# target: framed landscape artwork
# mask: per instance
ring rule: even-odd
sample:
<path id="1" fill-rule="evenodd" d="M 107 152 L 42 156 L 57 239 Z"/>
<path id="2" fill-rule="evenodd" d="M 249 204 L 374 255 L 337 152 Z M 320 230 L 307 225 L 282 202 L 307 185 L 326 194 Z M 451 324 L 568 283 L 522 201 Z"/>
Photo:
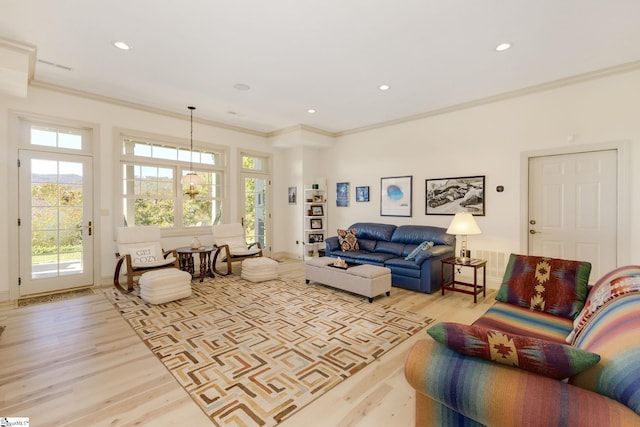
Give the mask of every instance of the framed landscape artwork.
<path id="1" fill-rule="evenodd" d="M 393 177 L 381 178 L 380 213 L 381 216 L 393 216 L 412 217 L 412 176 L 402 176 L 400 177 Z"/>
<path id="2" fill-rule="evenodd" d="M 426 206 L 425 211 L 426 215 L 454 215 L 459 212 L 469 212 L 480 217 L 485 215 L 485 176 L 470 176 L 468 177 L 442 178 L 436 179 L 427 179 L 425 183 L 426 201 Z"/>

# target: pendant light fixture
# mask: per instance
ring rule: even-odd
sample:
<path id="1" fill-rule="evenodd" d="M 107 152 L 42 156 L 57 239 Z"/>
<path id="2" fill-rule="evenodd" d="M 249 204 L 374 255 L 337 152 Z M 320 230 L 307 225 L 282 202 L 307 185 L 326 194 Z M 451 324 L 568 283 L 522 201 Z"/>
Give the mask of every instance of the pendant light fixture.
<path id="1" fill-rule="evenodd" d="M 200 176 L 195 173 L 193 169 L 193 112 L 197 107 L 191 106 L 186 107 L 190 110 L 191 129 L 190 142 L 190 169 L 188 173 L 182 177 L 181 182 L 182 185 L 188 187 L 184 190 L 184 194 L 189 196 L 193 200 L 199 193 L 196 186 L 202 184 L 202 180 Z"/>

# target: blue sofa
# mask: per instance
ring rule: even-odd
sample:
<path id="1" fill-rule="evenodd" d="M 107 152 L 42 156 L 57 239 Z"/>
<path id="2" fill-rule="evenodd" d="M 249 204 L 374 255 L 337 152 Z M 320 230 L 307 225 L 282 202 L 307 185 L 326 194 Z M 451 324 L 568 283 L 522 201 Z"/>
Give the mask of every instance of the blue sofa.
<path id="1" fill-rule="evenodd" d="M 359 250 L 353 251 L 342 251 L 338 236 L 333 236 L 326 239 L 326 256 L 343 259 L 348 262 L 360 264 L 369 264 L 387 267 L 391 269 L 393 286 L 428 293 L 437 292 L 441 287 L 441 260 L 450 257 L 454 256 L 456 239 L 453 235 L 446 234 L 446 229 L 437 227 L 417 225 L 397 225 L 374 223 L 355 223 L 348 228 L 356 230 L 356 235 L 359 245 Z M 435 244 L 432 248 L 422 251 L 413 260 L 404 260 L 423 241 L 430 241 Z M 445 279 L 450 282 L 452 272 L 446 268 Z"/>

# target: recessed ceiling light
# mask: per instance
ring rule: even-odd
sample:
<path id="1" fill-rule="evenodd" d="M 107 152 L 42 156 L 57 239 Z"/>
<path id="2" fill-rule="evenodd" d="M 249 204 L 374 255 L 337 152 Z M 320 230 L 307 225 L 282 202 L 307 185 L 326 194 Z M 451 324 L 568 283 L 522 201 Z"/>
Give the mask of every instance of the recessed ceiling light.
<path id="1" fill-rule="evenodd" d="M 307 111 L 307 113 L 312 114 L 314 114 L 318 111 L 316 109 L 310 108 Z"/>
<path id="2" fill-rule="evenodd" d="M 510 47 L 511 49 L 511 44 L 509 43 L 500 43 L 495 49 L 496 51 L 501 52 L 509 49 Z"/>
<path id="3" fill-rule="evenodd" d="M 382 91 L 385 91 L 390 89 L 390 86 L 386 84 L 383 84 L 379 86 L 378 89 Z"/>
<path id="4" fill-rule="evenodd" d="M 238 83 L 233 86 L 236 90 L 245 91 L 247 91 L 251 89 L 251 87 L 247 84 L 242 83 Z"/>
<path id="5" fill-rule="evenodd" d="M 128 44 L 122 41 L 115 41 L 114 40 L 113 45 L 119 49 L 124 50 L 130 50 L 131 48 Z"/>

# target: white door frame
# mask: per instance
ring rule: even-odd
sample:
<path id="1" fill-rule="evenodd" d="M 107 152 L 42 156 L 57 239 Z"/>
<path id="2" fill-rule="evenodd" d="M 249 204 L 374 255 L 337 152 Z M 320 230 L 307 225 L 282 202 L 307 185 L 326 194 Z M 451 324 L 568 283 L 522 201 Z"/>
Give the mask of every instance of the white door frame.
<path id="1" fill-rule="evenodd" d="M 90 149 L 77 154 L 82 154 L 95 157 L 95 153 L 99 153 L 99 125 L 84 122 L 26 112 L 9 110 L 9 128 L 8 153 L 13 157 L 7 158 L 8 168 L 7 176 L 9 183 L 18 183 L 19 169 L 17 165 L 19 148 L 33 149 L 21 134 L 21 125 L 22 121 L 35 122 L 47 122 L 61 126 L 90 129 L 92 136 L 92 145 Z M 94 236 L 93 259 L 93 285 L 100 285 L 102 268 L 101 257 L 101 231 L 99 190 L 100 182 L 100 161 L 93 161 L 93 201 L 94 223 L 93 232 Z M 17 250 L 8 252 L 9 300 L 17 300 L 20 295 L 18 283 L 19 273 L 19 255 Z M 19 203 L 11 202 L 8 211 L 8 248 L 19 248 L 19 229 L 17 223 L 19 215 Z M 9 201 L 17 201 L 19 197 L 17 185 L 9 185 L 7 196 Z"/>
<path id="2" fill-rule="evenodd" d="M 628 232 L 630 228 L 630 162 L 629 158 L 630 146 L 630 141 L 619 141 L 577 146 L 570 146 L 521 152 L 521 167 L 520 192 L 521 196 L 520 213 L 520 251 L 524 254 L 528 254 L 528 236 L 529 226 L 528 222 L 529 210 L 529 158 L 572 154 L 608 150 L 616 150 L 618 171 L 617 182 L 618 193 L 617 220 L 617 266 L 627 265 L 630 261 L 630 237 Z"/>

